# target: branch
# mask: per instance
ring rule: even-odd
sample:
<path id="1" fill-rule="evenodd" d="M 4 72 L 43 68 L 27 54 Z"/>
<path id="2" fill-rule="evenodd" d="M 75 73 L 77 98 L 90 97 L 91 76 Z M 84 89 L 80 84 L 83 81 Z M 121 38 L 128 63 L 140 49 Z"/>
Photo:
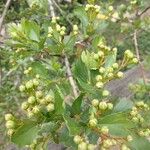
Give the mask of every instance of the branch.
<path id="1" fill-rule="evenodd" d="M 136 52 L 137 59 L 138 59 L 141 70 L 143 78 L 144 83 L 146 86 L 146 79 L 145 75 L 144 68 L 143 64 L 141 63 L 139 50 L 138 46 L 137 35 L 137 30 L 135 30 L 133 40 L 134 38 L 134 44 Z"/>
<path id="2" fill-rule="evenodd" d="M 52 0 L 48 0 L 49 5 L 49 9 L 52 17 L 55 17 L 55 13 L 53 5 Z"/>
<path id="3" fill-rule="evenodd" d="M 150 9 L 150 6 L 149 6 L 147 7 L 146 7 L 143 11 L 138 14 L 138 16 L 142 16 L 144 13 Z"/>
<path id="4" fill-rule="evenodd" d="M 72 88 L 73 93 L 75 98 L 79 96 L 78 95 L 77 89 L 78 89 L 74 80 L 72 74 L 69 61 L 68 62 L 68 58 L 69 57 L 65 56 L 64 61 L 65 61 L 66 71 L 70 84 Z"/>
<path id="5" fill-rule="evenodd" d="M 3 22 L 6 15 L 6 14 L 11 2 L 11 0 L 7 0 L 7 1 L 4 8 L 2 15 L 0 19 L 0 33 L 1 33 Z"/>

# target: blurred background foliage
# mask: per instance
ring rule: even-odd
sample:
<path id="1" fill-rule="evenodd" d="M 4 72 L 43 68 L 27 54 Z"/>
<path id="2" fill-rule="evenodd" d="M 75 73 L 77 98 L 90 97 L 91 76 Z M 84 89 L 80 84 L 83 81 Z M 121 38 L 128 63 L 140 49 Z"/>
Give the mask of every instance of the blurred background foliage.
<path id="1" fill-rule="evenodd" d="M 5 36 L 3 35 L 0 36 L 0 67 L 1 71 L 0 100 L 0 116 L 0 127 L 1 125 L 0 134 L 0 148 L 6 149 L 8 139 L 6 139 L 3 125 L 4 119 L 3 117 L 5 113 L 10 112 L 14 112 L 17 114 L 21 113 L 17 106 L 19 106 L 22 100 L 18 91 L 18 87 L 23 79 L 23 73 L 24 69 L 28 66 L 30 57 L 27 59 L 23 59 L 20 62 L 19 56 L 15 52 L 15 48 L 11 47 L 9 43 L 5 44 L 6 39 L 9 39 L 9 36 L 7 32 L 7 28 L 9 24 L 15 22 L 15 23 L 19 22 L 23 18 L 33 20 L 44 29 L 46 28 L 51 18 L 51 15 L 49 9 L 49 5 L 47 0 L 13 0 L 11 4 L 5 18 L 4 23 Z M 104 13 L 111 4 L 120 15 L 120 16 L 125 15 L 130 16 L 132 20 L 122 17 L 116 21 L 103 21 L 103 25 L 101 26 L 98 34 L 102 34 L 106 39 L 108 45 L 117 47 L 119 55 L 118 59 L 122 57 L 124 50 L 129 49 L 134 50 L 133 34 L 136 29 L 138 32 L 137 38 L 141 56 L 144 61 L 146 57 L 149 63 L 150 43 L 150 10 L 148 10 L 140 16 L 136 18 L 133 17 L 137 10 L 140 12 L 144 11 L 150 4 L 150 0 L 138 0 L 137 5 L 133 6 L 130 4 L 130 0 L 97 0 L 97 3 L 101 5 L 101 7 L 107 9 L 104 9 Z M 78 24 L 80 20 L 78 20 L 76 16 L 82 16 L 81 4 L 87 3 L 85 0 L 75 0 L 71 1 L 59 0 L 54 2 L 54 6 L 57 16 L 60 16 L 60 23 L 67 26 L 67 31 L 69 32 L 73 24 Z M 47 68 L 52 71 L 54 76 L 58 73 L 59 75 L 63 74 L 64 70 L 60 69 L 60 65 L 55 63 L 55 60 L 51 59 L 51 61 L 47 60 L 43 60 L 44 68 Z M 6 1 L 2 0 L 0 2 L 0 14 L 2 14 Z M 43 66 L 40 64 L 36 64 L 29 62 L 36 68 L 41 68 L 43 74 Z M 140 94 L 133 97 L 136 99 L 140 97 L 141 98 Z M 146 90 L 139 90 L 145 95 Z M 134 91 L 136 95 L 137 91 L 133 88 Z M 29 56 L 31 56 L 32 52 L 29 52 Z M 140 89 L 140 86 L 137 86 L 137 89 Z M 65 86 L 69 86 L 68 85 L 64 83 Z M 67 91 L 68 94 L 71 91 Z M 143 100 L 146 97 L 142 97 Z M 127 11 L 128 13 L 123 14 Z M 51 66 L 51 68 L 47 67 Z M 38 63 L 38 57 L 37 60 Z"/>

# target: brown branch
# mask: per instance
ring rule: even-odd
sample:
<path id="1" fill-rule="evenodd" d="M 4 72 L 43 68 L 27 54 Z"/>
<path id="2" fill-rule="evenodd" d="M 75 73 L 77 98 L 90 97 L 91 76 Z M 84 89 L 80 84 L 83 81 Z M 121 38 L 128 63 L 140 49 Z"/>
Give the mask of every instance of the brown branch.
<path id="1" fill-rule="evenodd" d="M 64 61 L 65 61 L 66 71 L 70 84 L 72 88 L 73 93 L 75 98 L 78 97 L 78 91 L 77 93 L 78 89 L 74 80 L 72 74 L 69 61 L 67 56 L 65 56 Z"/>
<path id="2" fill-rule="evenodd" d="M 10 5 L 11 1 L 12 0 L 7 0 L 7 1 L 4 8 L 3 12 L 0 19 L 0 32 L 1 34 L 2 27 L 4 20 L 5 17 L 8 9 Z"/>
<path id="3" fill-rule="evenodd" d="M 150 6 L 146 7 L 143 11 L 138 14 L 138 16 L 141 16 L 150 9 Z"/>
<path id="4" fill-rule="evenodd" d="M 145 85 L 146 83 L 146 79 L 145 75 L 144 68 L 143 64 L 141 63 L 139 50 L 138 46 L 137 35 L 137 30 L 135 30 L 133 40 L 134 40 L 134 44 L 137 58 L 138 59 L 141 70 L 144 83 Z"/>

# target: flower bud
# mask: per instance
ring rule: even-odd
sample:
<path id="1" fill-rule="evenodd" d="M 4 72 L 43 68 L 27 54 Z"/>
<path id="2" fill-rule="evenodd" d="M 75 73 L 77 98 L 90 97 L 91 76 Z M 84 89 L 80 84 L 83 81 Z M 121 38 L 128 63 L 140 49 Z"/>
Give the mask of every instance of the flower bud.
<path id="1" fill-rule="evenodd" d="M 11 120 L 15 119 L 14 118 L 12 114 L 5 114 L 5 119 L 6 121 Z"/>
<path id="2" fill-rule="evenodd" d="M 108 78 L 111 78 L 115 75 L 112 73 L 108 73 L 107 77 L 108 75 Z"/>
<path id="3" fill-rule="evenodd" d="M 112 66 L 114 69 L 118 69 L 119 66 L 118 63 L 114 63 Z"/>
<path id="4" fill-rule="evenodd" d="M 21 92 L 25 91 L 25 86 L 24 85 L 20 85 L 19 88 L 19 89 Z"/>
<path id="5" fill-rule="evenodd" d="M 100 67 L 99 72 L 103 74 L 105 72 L 105 68 L 104 67 Z"/>
<path id="6" fill-rule="evenodd" d="M 124 143 L 121 147 L 121 150 L 130 150 Z"/>
<path id="7" fill-rule="evenodd" d="M 30 111 L 29 111 L 27 115 L 28 115 L 29 118 L 32 118 L 34 115 L 34 113 Z"/>
<path id="8" fill-rule="evenodd" d="M 96 81 L 98 81 L 102 80 L 102 76 L 101 75 L 97 75 L 96 77 Z"/>
<path id="9" fill-rule="evenodd" d="M 139 121 L 137 117 L 133 117 L 132 120 L 133 122 L 137 123 Z"/>
<path id="10" fill-rule="evenodd" d="M 87 150 L 95 150 L 96 149 L 96 145 L 90 144 L 88 144 L 88 146 Z"/>
<path id="11" fill-rule="evenodd" d="M 127 141 L 130 142 L 133 140 L 132 136 L 130 135 L 127 136 Z"/>
<path id="12" fill-rule="evenodd" d="M 133 53 L 129 50 L 127 50 L 126 49 L 125 54 L 127 57 L 128 58 L 133 58 L 134 57 Z"/>
<path id="13" fill-rule="evenodd" d="M 10 129 L 7 131 L 7 135 L 12 136 L 12 135 L 14 132 L 14 130 L 12 129 Z"/>
<path id="14" fill-rule="evenodd" d="M 108 9 L 109 11 L 113 11 L 114 10 L 113 6 L 109 6 Z"/>
<path id="15" fill-rule="evenodd" d="M 61 28 L 59 24 L 56 25 L 56 30 L 59 31 L 61 30 Z"/>
<path id="16" fill-rule="evenodd" d="M 103 95 L 104 97 L 109 95 L 109 91 L 108 90 L 104 90 L 102 93 L 102 97 Z"/>
<path id="17" fill-rule="evenodd" d="M 10 120 L 6 122 L 6 128 L 11 129 L 15 128 L 15 122 L 11 120 Z"/>
<path id="18" fill-rule="evenodd" d="M 105 102 L 100 102 L 99 105 L 99 109 L 104 110 L 108 109 L 107 108 L 107 103 Z"/>
<path id="19" fill-rule="evenodd" d="M 97 99 L 93 99 L 92 102 L 92 106 L 94 106 L 95 107 L 99 105 L 99 101 Z"/>
<path id="20" fill-rule="evenodd" d="M 25 85 L 27 89 L 29 89 L 33 87 L 33 82 L 32 81 L 28 81 Z"/>
<path id="21" fill-rule="evenodd" d="M 60 35 L 63 35 L 61 36 L 65 35 L 65 33 L 62 29 L 62 31 L 60 31 Z"/>
<path id="22" fill-rule="evenodd" d="M 34 104 L 36 101 L 35 97 L 33 96 L 32 96 L 28 98 L 28 103 L 30 104 Z"/>
<path id="23" fill-rule="evenodd" d="M 93 118 L 94 119 L 90 119 L 89 124 L 91 127 L 95 127 L 97 124 L 97 119 Z"/>
<path id="24" fill-rule="evenodd" d="M 103 88 L 104 84 L 101 82 L 97 82 L 96 85 L 97 88 Z"/>
<path id="25" fill-rule="evenodd" d="M 111 110 L 112 108 L 113 110 L 113 104 L 112 103 L 108 103 L 107 106 L 107 108 Z"/>
<path id="26" fill-rule="evenodd" d="M 78 26 L 77 25 L 73 25 L 73 29 L 74 31 L 78 31 Z"/>
<path id="27" fill-rule="evenodd" d="M 29 70 L 25 70 L 24 73 L 25 75 L 29 74 L 30 71 Z"/>
<path id="28" fill-rule="evenodd" d="M 78 146 L 78 150 L 87 150 L 87 143 L 83 142 L 81 142 Z"/>
<path id="29" fill-rule="evenodd" d="M 37 98 L 41 98 L 43 95 L 42 91 L 37 91 L 35 94 Z"/>
<path id="30" fill-rule="evenodd" d="M 104 52 L 103 51 L 99 51 L 98 53 L 99 57 L 103 57 L 104 56 Z"/>
<path id="31" fill-rule="evenodd" d="M 46 94 L 45 100 L 48 102 L 54 102 L 54 98 L 49 94 L 47 96 Z"/>
<path id="32" fill-rule="evenodd" d="M 95 60 L 98 60 L 99 59 L 99 55 L 98 54 L 94 54 L 94 56 L 93 56 Z"/>
<path id="33" fill-rule="evenodd" d="M 51 103 L 46 106 L 48 107 L 46 107 L 48 112 L 52 112 L 54 109 L 54 104 Z"/>
<path id="34" fill-rule="evenodd" d="M 74 140 L 75 143 L 78 144 L 82 142 L 82 140 L 81 136 L 77 135 L 76 135 L 73 140 Z"/>
<path id="35" fill-rule="evenodd" d="M 39 79 L 40 77 L 39 73 L 38 75 L 37 73 L 36 78 Z"/>
<path id="36" fill-rule="evenodd" d="M 107 126 L 104 126 L 101 128 L 101 132 L 104 134 L 108 134 L 109 130 Z"/>
<path id="37" fill-rule="evenodd" d="M 39 81 L 37 79 L 33 79 L 33 82 L 34 86 L 38 86 L 39 85 Z"/>
<path id="38" fill-rule="evenodd" d="M 123 76 L 123 72 L 119 71 L 117 74 L 118 79 L 119 78 L 122 78 Z"/>
<path id="39" fill-rule="evenodd" d="M 27 110 L 28 106 L 29 108 L 29 103 L 28 102 L 24 102 L 21 104 L 21 108 L 24 110 Z"/>
<path id="40" fill-rule="evenodd" d="M 137 58 L 133 58 L 132 61 L 135 65 L 136 64 L 138 63 L 138 59 Z"/>

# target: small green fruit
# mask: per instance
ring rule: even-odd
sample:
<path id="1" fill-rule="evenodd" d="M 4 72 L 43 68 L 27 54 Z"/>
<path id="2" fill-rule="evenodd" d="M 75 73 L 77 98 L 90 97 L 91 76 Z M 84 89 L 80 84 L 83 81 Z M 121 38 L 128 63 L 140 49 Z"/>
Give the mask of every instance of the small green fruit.
<path id="1" fill-rule="evenodd" d="M 28 81 L 25 85 L 27 89 L 29 89 L 33 87 L 33 83 L 30 79 L 30 81 Z"/>
<path id="2" fill-rule="evenodd" d="M 108 110 L 109 108 L 110 110 L 113 109 L 113 104 L 111 103 L 107 103 Z"/>
<path id="3" fill-rule="evenodd" d="M 96 85 L 97 88 L 103 88 L 104 84 L 101 82 L 97 82 Z"/>
<path id="4" fill-rule="evenodd" d="M 27 110 L 28 106 L 29 108 L 29 103 L 27 102 L 23 102 L 21 106 L 21 107 L 23 110 Z"/>
<path id="5" fill-rule="evenodd" d="M 34 86 L 38 86 L 39 85 L 39 81 L 37 79 L 33 79 L 33 84 Z"/>
<path id="6" fill-rule="evenodd" d="M 14 131 L 13 129 L 9 129 L 7 132 L 8 137 L 9 136 L 13 136 L 11 135 L 15 132 Z"/>
<path id="7" fill-rule="evenodd" d="M 117 74 L 118 79 L 119 78 L 123 78 L 123 72 L 119 71 Z"/>
<path id="8" fill-rule="evenodd" d="M 43 96 L 43 92 L 41 91 L 37 91 L 35 94 L 37 98 L 41 98 Z"/>

